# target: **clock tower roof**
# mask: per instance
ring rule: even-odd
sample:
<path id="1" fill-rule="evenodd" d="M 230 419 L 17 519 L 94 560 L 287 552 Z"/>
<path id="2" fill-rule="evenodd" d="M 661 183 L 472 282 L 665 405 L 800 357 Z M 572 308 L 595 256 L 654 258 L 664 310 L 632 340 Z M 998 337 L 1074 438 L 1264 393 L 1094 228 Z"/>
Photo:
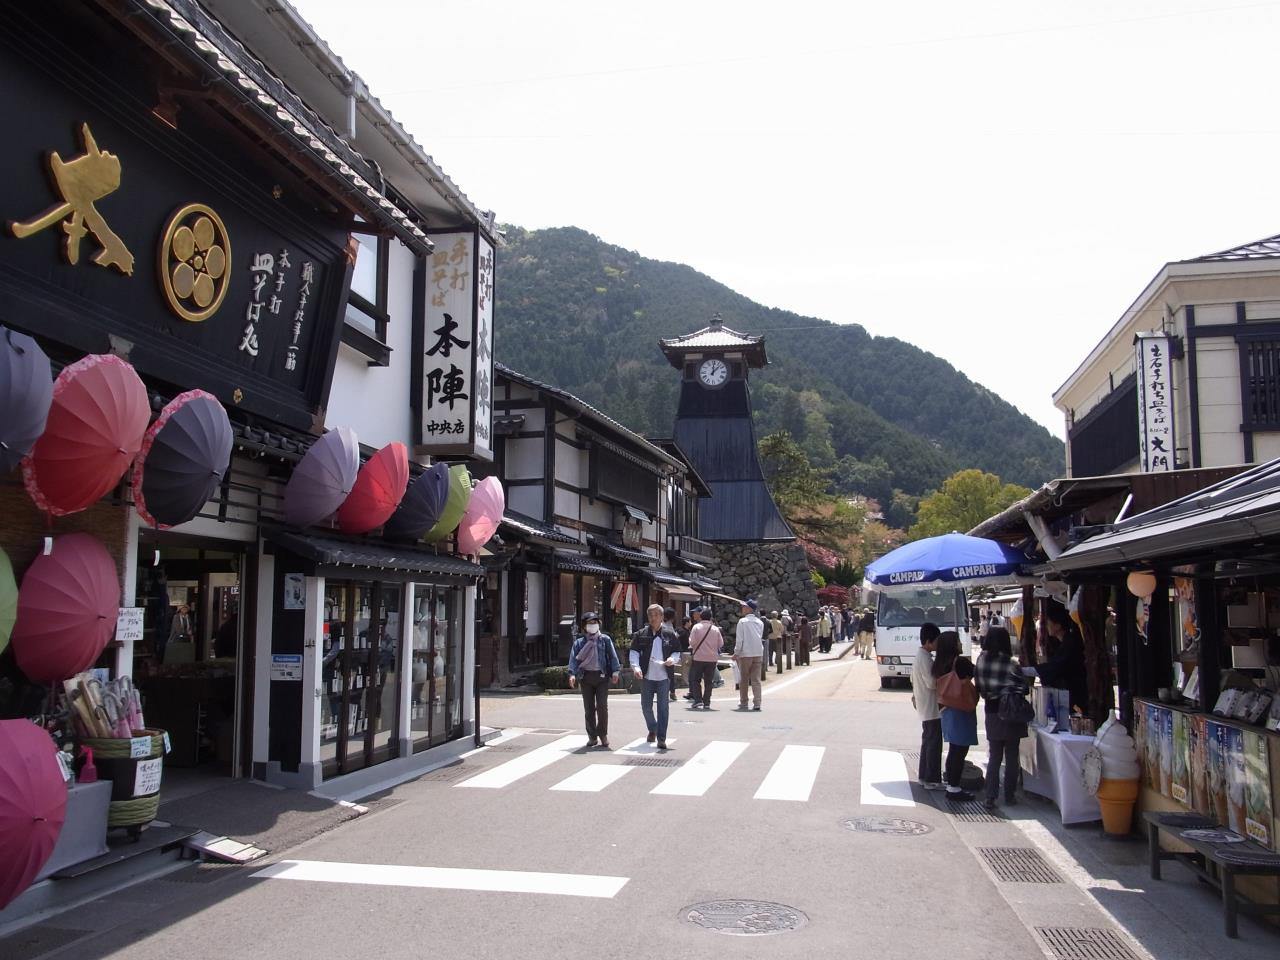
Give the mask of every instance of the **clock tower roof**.
<path id="1" fill-rule="evenodd" d="M 725 326 L 717 313 L 708 326 L 689 334 L 659 341 L 661 349 L 673 367 L 681 369 L 687 356 L 692 353 L 741 353 L 751 368 L 762 368 L 768 363 L 763 337 L 745 334 Z"/>

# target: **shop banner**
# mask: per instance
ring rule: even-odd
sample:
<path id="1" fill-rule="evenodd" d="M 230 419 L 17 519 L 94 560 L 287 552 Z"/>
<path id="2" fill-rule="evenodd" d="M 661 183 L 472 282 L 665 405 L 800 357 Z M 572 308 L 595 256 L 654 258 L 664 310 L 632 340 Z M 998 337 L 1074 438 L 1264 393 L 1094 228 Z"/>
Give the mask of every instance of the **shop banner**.
<path id="1" fill-rule="evenodd" d="M 419 332 L 422 345 L 416 454 L 466 456 L 492 460 L 494 248 L 476 229 L 430 233 L 436 247 L 426 274 L 425 329 Z"/>
<path id="2" fill-rule="evenodd" d="M 1271 775 L 1267 739 L 1265 735 L 1243 730 L 1245 761 L 1245 833 L 1252 839 L 1268 847 L 1273 845 L 1272 831 L 1274 812 L 1271 790 Z"/>
<path id="3" fill-rule="evenodd" d="M 1228 766 L 1229 744 L 1228 729 L 1225 725 L 1207 720 L 1208 769 L 1207 773 L 1209 808 L 1209 815 L 1213 817 L 1220 823 L 1228 824 Z"/>
<path id="4" fill-rule="evenodd" d="M 1161 472 L 1176 469 L 1175 436 L 1172 403 L 1171 373 L 1169 363 L 1170 339 L 1165 333 L 1140 333 L 1135 337 L 1141 470 L 1145 472 Z"/>
<path id="5" fill-rule="evenodd" d="M 1203 715 L 1196 714 L 1187 716 L 1188 752 L 1188 765 L 1190 776 L 1191 806 L 1195 811 L 1206 814 L 1210 811 L 1208 785 L 1208 763 L 1206 719 Z"/>
<path id="6" fill-rule="evenodd" d="M 1188 728 L 1191 717 L 1180 711 L 1169 711 L 1172 715 L 1172 739 L 1173 751 L 1171 781 L 1171 797 L 1180 803 L 1189 805 L 1191 801 L 1191 793 L 1189 775 L 1189 743 Z"/>

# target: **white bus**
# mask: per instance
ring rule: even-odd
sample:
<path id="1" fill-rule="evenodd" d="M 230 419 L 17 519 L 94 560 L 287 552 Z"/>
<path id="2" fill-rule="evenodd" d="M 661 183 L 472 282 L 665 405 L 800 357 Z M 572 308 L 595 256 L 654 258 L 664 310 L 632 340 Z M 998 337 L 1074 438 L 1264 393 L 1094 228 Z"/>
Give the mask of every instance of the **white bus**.
<path id="1" fill-rule="evenodd" d="M 964 655 L 972 657 L 972 650 L 965 590 L 944 585 L 912 588 L 895 588 L 888 593 L 864 581 L 863 597 L 869 602 L 874 593 L 876 612 L 875 651 L 881 687 L 889 687 L 896 682 L 909 685 L 915 655 L 920 646 L 920 627 L 931 621 L 942 630 L 954 630 L 959 632 Z"/>

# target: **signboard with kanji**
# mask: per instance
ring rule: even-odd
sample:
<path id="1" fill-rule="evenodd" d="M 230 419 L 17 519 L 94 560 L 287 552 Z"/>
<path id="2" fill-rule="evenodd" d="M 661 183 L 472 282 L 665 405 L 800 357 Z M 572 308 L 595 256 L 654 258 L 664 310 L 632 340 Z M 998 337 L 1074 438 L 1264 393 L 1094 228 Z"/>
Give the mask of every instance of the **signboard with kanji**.
<path id="1" fill-rule="evenodd" d="M 1170 338 L 1162 333 L 1140 333 L 1136 338 L 1136 354 L 1140 455 L 1142 472 L 1170 471 L 1176 469 L 1176 445 L 1173 412 L 1170 364 Z"/>

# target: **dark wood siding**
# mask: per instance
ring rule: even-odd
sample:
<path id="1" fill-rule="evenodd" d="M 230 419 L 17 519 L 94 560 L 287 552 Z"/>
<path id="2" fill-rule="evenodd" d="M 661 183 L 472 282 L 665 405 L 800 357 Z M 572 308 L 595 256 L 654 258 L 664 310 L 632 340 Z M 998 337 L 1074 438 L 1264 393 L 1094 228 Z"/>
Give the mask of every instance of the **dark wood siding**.
<path id="1" fill-rule="evenodd" d="M 1136 375 L 1130 375 L 1083 418 L 1076 422 L 1069 432 L 1072 475 L 1077 477 L 1106 475 L 1113 473 L 1138 458 L 1140 451 Z"/>

